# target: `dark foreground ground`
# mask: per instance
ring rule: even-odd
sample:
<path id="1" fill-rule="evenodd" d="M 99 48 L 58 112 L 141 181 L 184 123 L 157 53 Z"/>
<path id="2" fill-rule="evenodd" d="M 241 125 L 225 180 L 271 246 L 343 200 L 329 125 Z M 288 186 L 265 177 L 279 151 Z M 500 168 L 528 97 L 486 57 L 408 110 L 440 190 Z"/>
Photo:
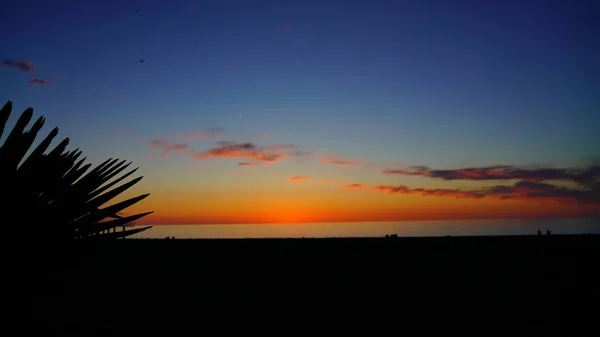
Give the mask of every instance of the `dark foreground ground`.
<path id="1" fill-rule="evenodd" d="M 502 237 L 358 239 L 170 240 L 120 240 L 107 245 L 98 245 L 74 260 L 63 260 L 62 267 L 51 267 L 51 272 L 32 279 L 33 289 L 24 327 L 33 327 L 47 335 L 115 335 L 178 335 L 183 332 L 195 335 L 222 335 L 234 330 L 243 331 L 231 335 L 265 335 L 308 335 L 302 331 L 312 331 L 309 335 L 344 335 L 350 332 L 361 336 L 384 335 L 451 335 L 455 332 L 469 330 L 480 335 L 502 333 L 534 335 L 599 336 L 600 298 L 600 236 L 532 236 L 528 237 Z"/>

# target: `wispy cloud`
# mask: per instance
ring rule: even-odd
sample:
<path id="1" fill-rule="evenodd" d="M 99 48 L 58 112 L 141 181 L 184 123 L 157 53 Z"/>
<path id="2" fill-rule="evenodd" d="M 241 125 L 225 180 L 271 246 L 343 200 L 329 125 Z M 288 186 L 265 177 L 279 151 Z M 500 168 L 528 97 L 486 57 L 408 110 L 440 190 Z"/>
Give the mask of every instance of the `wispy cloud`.
<path id="1" fill-rule="evenodd" d="M 63 78 L 64 76 L 64 72 L 57 72 L 56 75 L 57 78 Z"/>
<path id="2" fill-rule="evenodd" d="M 475 199 L 489 198 L 505 200 L 514 199 L 518 199 L 564 203 L 600 203 L 600 185 L 597 184 L 587 189 L 574 189 L 541 182 L 529 181 L 521 181 L 511 186 L 504 186 L 500 185 L 492 187 L 475 190 L 445 189 L 433 189 L 411 188 L 401 185 L 396 186 L 390 185 L 379 185 L 375 186 L 364 184 L 352 184 L 344 186 L 347 189 L 357 189 L 370 190 L 392 194 L 409 194 L 427 196 L 449 197 Z"/>
<path id="3" fill-rule="evenodd" d="M 266 151 L 276 151 L 289 149 L 294 148 L 297 146 L 293 144 L 281 144 L 283 145 L 279 145 L 267 146 L 263 147 L 263 150 Z"/>
<path id="4" fill-rule="evenodd" d="M 585 169 L 565 169 L 549 168 L 527 169 L 509 165 L 499 165 L 476 168 L 467 168 L 452 170 L 432 170 L 424 166 L 416 166 L 405 169 L 387 169 L 380 171 L 384 174 L 392 174 L 418 176 L 437 178 L 445 180 L 518 180 L 537 181 L 537 182 L 549 180 L 569 180 L 579 182 L 587 176 L 593 174 L 598 175 L 598 171 L 599 167 L 592 167 Z"/>
<path id="5" fill-rule="evenodd" d="M 27 83 L 31 85 L 38 85 L 46 87 L 50 87 L 53 85 L 49 82 L 41 79 L 35 78 L 33 79 L 28 81 Z"/>
<path id="6" fill-rule="evenodd" d="M 226 141 L 223 141 L 216 143 L 221 146 L 202 152 L 192 152 L 191 156 L 196 159 L 202 160 L 224 158 L 250 158 L 261 163 L 272 163 L 284 158 L 289 157 L 291 153 L 285 152 L 273 151 L 273 149 L 283 149 L 288 147 L 281 145 L 269 146 L 261 148 L 250 142 L 242 143 L 238 143 Z M 250 162 L 237 163 L 243 166 L 259 166 Z"/>
<path id="7" fill-rule="evenodd" d="M 260 162 L 239 162 L 238 165 L 241 166 L 260 166 L 264 165 L 264 163 Z"/>
<path id="8" fill-rule="evenodd" d="M 184 151 L 188 150 L 188 145 L 186 144 L 169 144 L 166 140 L 160 139 L 156 139 L 151 142 L 151 147 L 156 150 L 161 150 L 162 152 L 161 156 L 162 158 L 166 158 L 169 154 L 169 153 L 174 151 L 180 153 L 184 152 Z"/>
<path id="9" fill-rule="evenodd" d="M 8 59 L 4 59 L 2 63 L 2 67 L 3 66 L 19 70 L 26 73 L 35 74 L 37 73 L 37 70 L 35 66 L 30 61 L 22 60 L 22 59 L 15 61 Z"/>
<path id="10" fill-rule="evenodd" d="M 424 166 L 414 166 L 402 169 L 387 169 L 380 171 L 384 174 L 391 174 L 428 177 L 446 180 L 471 180 L 475 181 L 512 180 L 519 180 L 512 186 L 499 185 L 475 190 L 443 189 L 426 189 L 418 188 L 412 189 L 402 185 L 398 186 L 384 185 L 374 186 L 359 184 L 346 185 L 347 189 L 367 189 L 394 194 L 416 194 L 426 196 L 447 196 L 472 199 L 493 198 L 505 200 L 512 199 L 521 199 L 545 201 L 564 203 L 600 203 L 600 166 L 590 166 L 583 168 L 534 168 L 528 169 L 511 165 L 499 165 L 475 168 L 467 168 L 452 170 L 432 170 Z M 571 188 L 548 183 L 547 181 L 562 181 L 576 183 L 577 188 Z"/>
<path id="11" fill-rule="evenodd" d="M 357 160 L 354 160 L 328 155 L 321 158 L 320 161 L 324 163 L 336 165 L 358 165 L 361 163 Z"/>
<path id="12" fill-rule="evenodd" d="M 306 180 L 310 178 L 306 176 L 292 176 L 287 178 L 287 180 L 291 182 L 301 182 Z"/>

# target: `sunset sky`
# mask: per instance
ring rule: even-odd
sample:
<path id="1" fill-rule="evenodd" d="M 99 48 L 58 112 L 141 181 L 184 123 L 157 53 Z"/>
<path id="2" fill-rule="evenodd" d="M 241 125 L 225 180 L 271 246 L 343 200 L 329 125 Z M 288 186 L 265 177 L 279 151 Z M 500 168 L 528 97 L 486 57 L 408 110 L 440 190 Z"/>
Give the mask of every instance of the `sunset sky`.
<path id="1" fill-rule="evenodd" d="M 138 223 L 155 224 L 214 224 L 229 223 L 363 221 L 600 216 L 600 37 L 598 1 L 484 1 L 480 0 L 350 1 L 295 2 L 291 1 L 169 1 L 89 0 L 71 1 L 22 0 L 5 3 L 0 15 L 1 101 L 13 100 L 14 112 L 7 126 L 12 126 L 20 112 L 30 106 L 46 118 L 45 133 L 55 126 L 96 165 L 109 157 L 131 160 L 143 179 L 123 197 L 150 192 L 150 196 L 126 212 L 156 211 Z"/>

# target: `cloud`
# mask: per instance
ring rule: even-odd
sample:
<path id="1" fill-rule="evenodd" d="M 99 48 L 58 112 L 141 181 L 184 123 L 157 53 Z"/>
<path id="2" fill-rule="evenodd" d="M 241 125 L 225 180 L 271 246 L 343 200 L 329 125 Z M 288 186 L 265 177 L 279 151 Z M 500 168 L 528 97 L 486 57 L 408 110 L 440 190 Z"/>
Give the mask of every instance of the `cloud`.
<path id="1" fill-rule="evenodd" d="M 162 158 L 166 158 L 170 152 L 174 151 L 178 152 L 182 152 L 187 150 L 189 145 L 185 144 L 169 144 L 166 140 L 160 139 L 156 139 L 151 142 L 151 147 L 156 150 L 160 150 L 164 152 L 161 155 Z"/>
<path id="2" fill-rule="evenodd" d="M 293 144 L 284 144 L 282 145 L 276 145 L 263 147 L 263 150 L 266 151 L 275 151 L 289 149 L 294 148 L 297 146 Z"/>
<path id="3" fill-rule="evenodd" d="M 355 183 L 354 184 L 350 184 L 345 186 L 346 189 L 367 189 L 372 187 L 370 186 L 365 184 L 361 184 Z"/>
<path id="4" fill-rule="evenodd" d="M 504 186 L 500 185 L 488 188 L 484 188 L 477 190 L 441 189 L 435 189 L 411 188 L 401 185 L 396 186 L 390 185 L 380 185 L 374 186 L 363 184 L 352 184 L 344 186 L 347 189 L 357 189 L 372 190 L 392 194 L 408 194 L 426 196 L 453 197 L 458 198 L 477 199 L 488 198 L 505 200 L 514 199 L 544 201 L 560 203 L 600 203 L 600 184 L 597 182 L 585 189 L 574 189 L 541 182 L 523 180 L 511 186 Z"/>
<path id="5" fill-rule="evenodd" d="M 336 165 L 359 165 L 359 161 L 357 160 L 353 160 L 345 159 L 340 157 L 330 156 L 331 155 L 322 157 L 320 161 L 324 163 Z"/>
<path id="6" fill-rule="evenodd" d="M 53 85 L 49 82 L 41 79 L 35 78 L 33 79 L 28 81 L 27 83 L 31 85 L 38 85 L 46 87 L 50 87 Z"/>
<path id="7" fill-rule="evenodd" d="M 238 165 L 241 166 L 260 166 L 264 165 L 264 163 L 260 162 L 239 162 Z"/>
<path id="8" fill-rule="evenodd" d="M 381 171 L 384 174 L 409 175 L 436 178 L 444 180 L 519 180 L 535 181 L 539 182 L 549 180 L 567 180 L 579 182 L 583 177 L 598 169 L 598 167 L 585 170 L 577 169 L 563 169 L 549 168 L 527 169 L 509 165 L 500 165 L 496 166 L 492 166 L 476 168 L 467 168 L 452 170 L 432 170 L 424 166 L 415 166 L 404 169 L 385 169 Z"/>
<path id="9" fill-rule="evenodd" d="M 397 186 L 385 185 L 374 186 L 359 184 L 346 185 L 346 189 L 367 189 L 394 194 L 415 194 L 425 196 L 447 196 L 459 198 L 469 198 L 473 199 L 492 198 L 504 200 L 513 199 L 535 200 L 562 203 L 600 203 L 600 166 L 590 166 L 582 168 L 548 168 L 538 167 L 528 169 L 511 165 L 499 165 L 475 168 L 465 168 L 453 170 L 432 170 L 424 166 L 416 166 L 400 169 L 387 169 L 380 171 L 384 174 L 392 174 L 436 178 L 444 180 L 467 180 L 480 181 L 503 180 L 519 180 L 512 186 L 499 185 L 475 190 L 443 189 L 426 189 L 418 188 L 412 189 L 401 185 Z M 577 188 L 572 188 L 551 184 L 546 181 L 562 181 L 576 183 Z"/>
<path id="10" fill-rule="evenodd" d="M 192 152 L 192 157 L 196 159 L 202 160 L 224 158 L 250 158 L 262 162 L 272 163 L 291 155 L 286 152 L 267 152 L 267 149 L 272 147 L 259 148 L 254 144 L 249 142 L 243 143 L 238 143 L 227 141 L 222 141 L 217 143 L 218 147 L 210 149 L 204 152 Z M 252 164 L 246 164 L 247 167 Z"/>
<path id="11" fill-rule="evenodd" d="M 21 60 L 13 61 L 9 59 L 4 59 L 2 63 L 3 66 L 8 67 L 19 70 L 26 73 L 35 74 L 37 73 L 37 70 L 35 66 L 30 62 L 25 60 Z"/>
<path id="12" fill-rule="evenodd" d="M 56 74 L 57 78 L 63 78 L 64 76 L 64 72 L 57 72 Z"/>
<path id="13" fill-rule="evenodd" d="M 306 176 L 292 176 L 287 178 L 287 180 L 291 182 L 299 182 L 304 181 L 310 178 Z"/>

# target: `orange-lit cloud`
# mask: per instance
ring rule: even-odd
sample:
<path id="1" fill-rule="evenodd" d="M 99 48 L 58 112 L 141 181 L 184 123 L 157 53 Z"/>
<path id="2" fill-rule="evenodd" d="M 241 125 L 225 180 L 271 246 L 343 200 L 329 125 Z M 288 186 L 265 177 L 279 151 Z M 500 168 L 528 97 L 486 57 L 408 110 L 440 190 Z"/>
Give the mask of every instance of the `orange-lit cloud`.
<path id="1" fill-rule="evenodd" d="M 324 163 L 336 165 L 359 165 L 359 161 L 357 160 L 351 160 L 339 157 L 332 156 L 328 155 L 330 156 L 326 156 L 322 157 L 320 161 Z"/>
<path id="2" fill-rule="evenodd" d="M 386 192 L 390 194 L 411 194 L 425 196 L 442 196 L 458 198 L 477 199 L 488 198 L 504 200 L 513 199 L 544 201 L 562 203 L 577 203 L 590 204 L 600 203 L 600 184 L 588 189 L 573 189 L 541 182 L 529 181 L 521 181 L 512 186 L 497 186 L 475 190 L 443 189 L 434 189 L 412 188 L 404 186 L 381 185 L 373 186 L 365 184 L 352 184 L 344 186 L 347 189 L 361 189 L 372 190 L 380 192 Z"/>
<path id="3" fill-rule="evenodd" d="M 224 158 L 249 158 L 254 159 L 260 162 L 268 162 L 272 163 L 289 156 L 289 153 L 283 152 L 267 152 L 263 149 L 261 149 L 252 143 L 218 142 L 222 146 L 210 149 L 204 152 L 192 152 L 191 156 L 196 159 L 202 160 Z"/>
<path id="4" fill-rule="evenodd" d="M 13 61 L 9 59 L 4 59 L 2 63 L 2 66 L 11 68 L 19 70 L 26 73 L 36 74 L 37 72 L 36 67 L 31 62 L 24 60 L 20 59 L 22 60 Z"/>
<path id="5" fill-rule="evenodd" d="M 187 144 L 169 144 L 166 140 L 158 139 L 157 140 L 153 140 L 151 143 L 151 147 L 156 150 L 159 150 L 163 151 L 161 155 L 162 158 L 166 158 L 170 152 L 174 151 L 180 153 L 186 151 L 188 148 Z"/>
<path id="6" fill-rule="evenodd" d="M 310 178 L 306 176 L 292 176 L 287 178 L 287 180 L 291 182 L 299 182 L 304 181 Z"/>
<path id="7" fill-rule="evenodd" d="M 39 85 L 45 87 L 50 87 L 53 85 L 49 82 L 41 79 L 35 78 L 30 80 L 27 83 L 31 85 Z"/>

